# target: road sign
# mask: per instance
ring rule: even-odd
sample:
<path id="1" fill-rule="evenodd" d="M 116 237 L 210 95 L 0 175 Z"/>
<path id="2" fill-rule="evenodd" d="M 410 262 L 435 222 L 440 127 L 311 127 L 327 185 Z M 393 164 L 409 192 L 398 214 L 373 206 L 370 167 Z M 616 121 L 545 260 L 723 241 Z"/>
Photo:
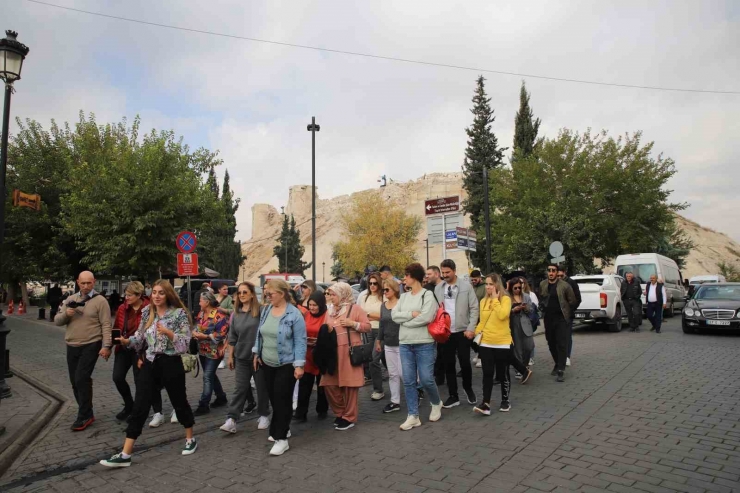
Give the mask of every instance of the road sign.
<path id="1" fill-rule="evenodd" d="M 24 207 L 40 211 L 41 207 L 41 198 L 39 194 L 27 194 L 16 189 L 12 194 L 13 206 Z"/>
<path id="2" fill-rule="evenodd" d="M 428 215 L 441 214 L 453 212 L 458 212 L 460 209 L 460 197 L 458 196 L 426 200 L 425 203 L 425 214 Z"/>
<path id="3" fill-rule="evenodd" d="M 444 244 L 444 229 L 453 230 L 464 224 L 464 218 L 462 213 L 451 213 L 445 215 L 431 216 L 427 216 L 427 233 L 430 245 Z"/>
<path id="4" fill-rule="evenodd" d="M 467 237 L 459 237 L 458 235 L 457 242 L 457 247 L 461 249 L 468 249 L 469 241 Z"/>
<path id="5" fill-rule="evenodd" d="M 199 271 L 198 258 L 198 254 L 191 254 L 177 253 L 177 263 L 178 275 L 182 277 L 187 276 L 193 276 L 198 275 Z"/>
<path id="6" fill-rule="evenodd" d="M 194 252 L 196 248 L 197 244 L 197 240 L 195 235 L 191 232 L 187 231 L 182 231 L 184 232 L 179 233 L 176 240 L 176 246 L 181 253 L 186 254 L 190 254 Z"/>
<path id="7" fill-rule="evenodd" d="M 446 241 L 445 245 L 445 249 L 448 250 L 455 250 L 458 248 L 457 241 L 456 239 L 451 241 Z"/>
<path id="8" fill-rule="evenodd" d="M 549 249 L 549 253 L 554 257 L 550 259 L 552 263 L 560 263 L 565 261 L 565 256 L 562 255 L 564 251 L 564 247 L 562 243 L 558 241 L 555 241 L 550 244 Z"/>
<path id="9" fill-rule="evenodd" d="M 455 240 L 458 238 L 457 231 L 455 230 L 447 230 L 445 234 L 445 239 L 448 241 Z"/>

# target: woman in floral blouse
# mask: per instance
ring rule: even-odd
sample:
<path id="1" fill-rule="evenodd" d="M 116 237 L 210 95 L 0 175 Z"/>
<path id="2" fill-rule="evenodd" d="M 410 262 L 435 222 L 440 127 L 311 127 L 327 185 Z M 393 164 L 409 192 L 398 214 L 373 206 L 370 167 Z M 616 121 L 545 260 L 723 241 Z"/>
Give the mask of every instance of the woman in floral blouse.
<path id="1" fill-rule="evenodd" d="M 228 400 L 216 372 L 225 354 L 229 324 L 229 317 L 227 313 L 218 308 L 219 304 L 213 293 L 207 291 L 200 294 L 200 302 L 201 310 L 198 315 L 195 329 L 192 337 L 198 341 L 200 363 L 203 370 L 203 390 L 195 416 L 203 415 L 210 412 L 210 400 L 215 391 L 216 397 L 212 407 L 221 407 L 227 404 Z"/>
<path id="2" fill-rule="evenodd" d="M 100 464 L 109 467 L 130 467 L 135 441 L 140 435 L 149 413 L 153 393 L 164 385 L 180 422 L 185 429 L 186 443 L 181 455 L 189 455 L 195 452 L 198 444 L 193 436 L 194 416 L 187 399 L 184 370 L 181 355 L 187 353 L 191 336 L 191 321 L 188 313 L 169 282 L 165 280 L 158 280 L 153 286 L 151 296 L 151 304 L 142 309 L 141 322 L 137 331 L 130 339 L 123 337 L 116 339 L 122 346 L 132 348 L 145 356 L 137 363 L 141 365 L 136 382 L 136 392 L 133 410 L 126 431 L 126 437 L 122 452 L 114 455 L 109 459 L 100 461 Z"/>

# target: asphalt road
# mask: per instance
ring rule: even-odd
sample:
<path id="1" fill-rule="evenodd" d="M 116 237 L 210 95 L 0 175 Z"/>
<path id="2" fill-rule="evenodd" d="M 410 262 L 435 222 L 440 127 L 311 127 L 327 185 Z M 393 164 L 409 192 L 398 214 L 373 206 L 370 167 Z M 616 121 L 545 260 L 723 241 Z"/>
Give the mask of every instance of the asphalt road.
<path id="1" fill-rule="evenodd" d="M 574 491 L 723 492 L 740 491 L 740 334 L 683 335 L 678 317 L 665 322 L 663 334 L 618 332 L 583 329 L 574 335 L 573 365 L 566 371 L 566 383 L 558 383 L 548 374 L 553 365 L 543 337 L 536 337 L 537 353 L 531 384 L 512 386 L 512 411 L 485 417 L 472 413 L 472 406 L 464 405 L 444 412 L 439 423 L 427 422 L 428 402 L 422 404 L 423 426 L 404 433 L 398 429 L 406 413 L 382 414 L 381 409 L 388 401 L 371 402 L 369 386 L 361 390 L 360 421 L 355 428 L 345 432 L 334 431 L 330 420 L 319 421 L 310 413 L 308 423 L 292 426 L 291 449 L 282 457 L 270 457 L 266 432 L 257 430 L 254 418 L 239 423 L 239 433 L 230 436 L 218 430 L 225 416 L 213 413 L 195 425 L 200 447 L 194 456 L 181 456 L 182 428 L 171 424 L 145 430 L 131 468 L 111 471 L 95 464 L 121 448 L 124 427 L 112 418 L 122 405 L 111 380 L 112 363 L 99 362 L 94 373 L 96 424 L 80 434 L 68 430 L 76 409 L 68 405 L 24 453 L 0 482 L 0 490 L 17 491 L 217 491 L 406 491 L 411 492 Z M 9 342 L 13 366 L 69 397 L 72 393 L 67 380 L 62 330 L 43 323 L 11 319 Z M 191 404 L 195 404 L 203 383 L 187 377 Z M 228 392 L 234 384 L 229 370 L 218 370 Z M 480 370 L 474 370 L 475 386 L 480 395 Z"/>

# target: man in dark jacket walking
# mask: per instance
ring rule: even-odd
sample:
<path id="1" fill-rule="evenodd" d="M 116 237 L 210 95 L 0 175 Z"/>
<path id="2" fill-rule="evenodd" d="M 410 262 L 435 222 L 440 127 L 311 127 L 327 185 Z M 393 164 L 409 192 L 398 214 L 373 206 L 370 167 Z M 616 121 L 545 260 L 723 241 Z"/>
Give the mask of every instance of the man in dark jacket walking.
<path id="1" fill-rule="evenodd" d="M 568 325 L 569 327 L 569 334 L 566 366 L 570 366 L 571 362 L 571 356 L 573 344 L 572 335 L 575 315 L 575 311 L 582 302 L 582 298 L 578 284 L 567 275 L 567 269 L 561 265 L 558 268 L 558 278 L 568 283 L 571 287 L 574 293 L 577 303 L 573 309 Z"/>
<path id="2" fill-rule="evenodd" d="M 642 320 L 642 307 L 641 298 L 642 292 L 639 280 L 635 278 L 633 272 L 628 272 L 625 276 L 626 280 L 621 285 L 621 298 L 626 311 L 631 332 L 639 332 L 639 326 Z"/>
<path id="3" fill-rule="evenodd" d="M 557 382 L 564 382 L 564 373 L 567 357 L 569 330 L 569 323 L 578 304 L 572 288 L 568 283 L 558 278 L 558 267 L 555 263 L 547 266 L 547 279 L 541 282 L 538 295 L 544 316 L 545 333 L 549 349 L 555 363 L 552 374 L 557 376 Z"/>

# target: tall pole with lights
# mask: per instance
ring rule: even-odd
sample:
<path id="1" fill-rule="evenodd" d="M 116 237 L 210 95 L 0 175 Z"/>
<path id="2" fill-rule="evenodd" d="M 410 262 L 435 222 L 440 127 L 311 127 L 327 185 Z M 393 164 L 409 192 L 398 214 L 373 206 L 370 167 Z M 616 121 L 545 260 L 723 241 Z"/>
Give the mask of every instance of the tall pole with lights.
<path id="1" fill-rule="evenodd" d="M 307 126 L 307 130 L 312 133 L 312 280 L 316 281 L 317 277 L 316 272 L 316 200 L 315 165 L 315 138 L 316 132 L 320 131 L 320 126 L 315 121 L 315 117 L 312 117 L 312 123 Z"/>
<path id="2" fill-rule="evenodd" d="M 4 83 L 4 105 L 2 125 L 2 136 L 0 154 L 0 258 L 3 254 L 5 210 L 7 160 L 9 128 L 11 95 L 14 90 L 13 83 L 21 78 L 21 73 L 23 62 L 29 51 L 28 47 L 16 40 L 18 32 L 7 30 L 5 38 L 0 40 L 0 78 Z M 6 337 L 10 330 L 5 325 L 5 318 L 0 309 L 0 399 L 6 398 L 12 395 L 10 388 L 5 381 Z M 0 435 L 5 431 L 4 427 L 0 427 Z"/>

